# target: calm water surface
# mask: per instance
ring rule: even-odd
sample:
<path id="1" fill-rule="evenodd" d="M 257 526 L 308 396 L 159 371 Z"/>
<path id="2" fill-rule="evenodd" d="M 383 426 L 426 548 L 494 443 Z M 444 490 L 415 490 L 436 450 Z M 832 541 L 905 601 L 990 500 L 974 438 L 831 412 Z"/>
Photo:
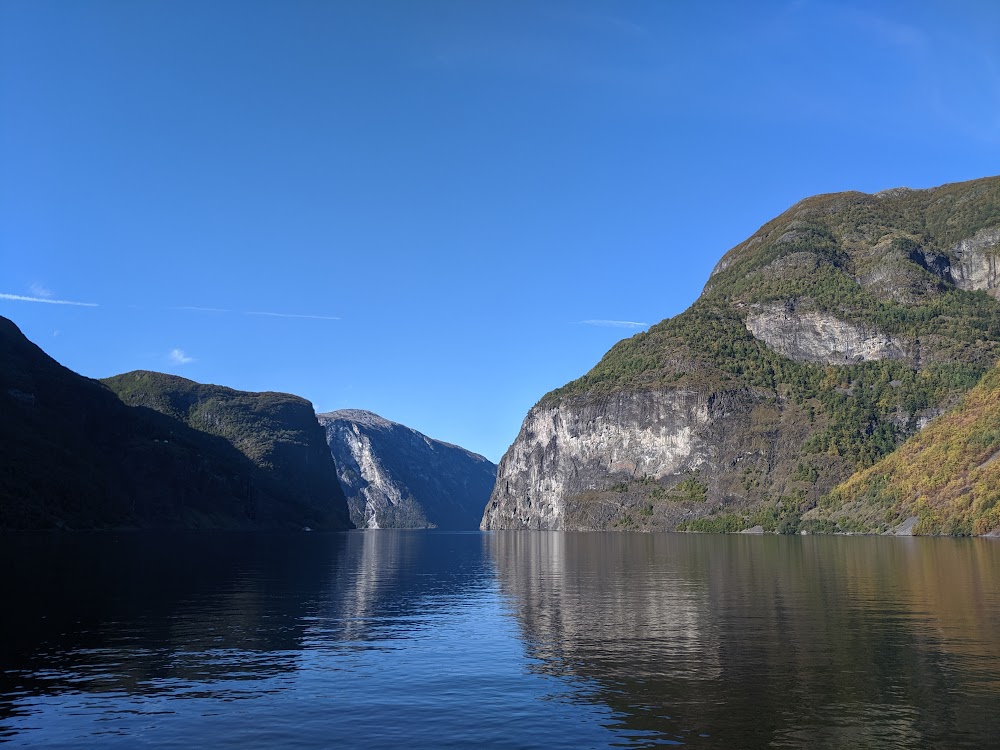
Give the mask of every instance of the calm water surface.
<path id="1" fill-rule="evenodd" d="M 325 535 L 118 534 L 0 537 L 0 557 L 5 575 L 0 647 L 0 744 L 40 747 L 408 747 L 580 748 L 684 746 L 698 748 L 815 747 L 1000 748 L 1000 541 L 978 540 L 536 533 L 458 533 L 373 531 Z"/>

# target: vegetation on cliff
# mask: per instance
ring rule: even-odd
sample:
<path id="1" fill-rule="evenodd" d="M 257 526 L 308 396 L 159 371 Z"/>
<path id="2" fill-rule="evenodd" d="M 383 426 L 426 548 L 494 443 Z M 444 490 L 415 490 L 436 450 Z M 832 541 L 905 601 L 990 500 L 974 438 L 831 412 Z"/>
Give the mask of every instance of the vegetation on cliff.
<path id="1" fill-rule="evenodd" d="M 819 505 L 807 515 L 807 526 L 818 529 L 854 532 L 884 532 L 908 518 L 917 518 L 913 534 L 985 534 L 1000 528 L 1000 446 L 1000 369 L 999 365 L 987 373 L 955 409 L 936 419 L 894 452 L 866 470 L 859 472 L 822 499 Z"/>
<path id="2" fill-rule="evenodd" d="M 288 505 L 304 518 L 314 519 L 310 526 L 345 528 L 350 526 L 345 498 L 336 473 L 336 467 L 327 447 L 324 432 L 309 401 L 290 394 L 272 392 L 252 393 L 215 385 L 202 384 L 175 376 L 149 371 L 135 371 L 102 380 L 128 406 L 154 411 L 179 421 L 198 432 L 223 438 L 250 462 L 249 480 L 253 507 L 258 514 L 271 515 L 276 501 Z"/>
<path id="3" fill-rule="evenodd" d="M 923 190 L 897 190 L 879 194 L 847 193 L 813 197 L 797 204 L 724 255 L 699 299 L 685 312 L 615 345 L 588 374 L 542 397 L 543 404 L 579 396 L 591 397 L 617 389 L 644 389 L 685 384 L 724 387 L 739 379 L 743 384 L 771 388 L 787 383 L 806 393 L 822 390 L 823 368 L 791 361 L 773 352 L 746 330 L 746 310 L 754 304 L 792 301 L 920 343 L 919 365 L 955 364 L 966 373 L 958 377 L 957 386 L 968 388 L 1000 355 L 1000 304 L 984 291 L 966 291 L 933 272 L 955 243 L 987 227 L 1000 226 L 1000 177 Z"/>

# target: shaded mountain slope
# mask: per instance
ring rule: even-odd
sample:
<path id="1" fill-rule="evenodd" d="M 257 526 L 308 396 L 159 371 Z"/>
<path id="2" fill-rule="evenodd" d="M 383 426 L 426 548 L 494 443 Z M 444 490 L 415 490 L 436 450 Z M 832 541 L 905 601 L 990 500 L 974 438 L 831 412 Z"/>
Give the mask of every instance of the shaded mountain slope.
<path id="1" fill-rule="evenodd" d="M 201 433 L 223 439 L 248 461 L 249 511 L 255 519 L 277 522 L 282 517 L 300 516 L 314 521 L 308 526 L 347 528 L 349 523 L 345 499 L 337 478 L 335 464 L 327 449 L 323 432 L 310 402 L 298 396 L 275 392 L 250 393 L 215 385 L 208 385 L 157 372 L 137 371 L 102 380 L 128 406 L 155 411 L 176 420 Z"/>
<path id="2" fill-rule="evenodd" d="M 108 385 L 81 376 L 60 365 L 24 337 L 13 322 L 0 317 L 0 528 L 68 528 L 175 527 L 208 528 L 346 528 L 346 507 L 336 481 L 329 482 L 335 470 L 328 454 L 287 444 L 289 454 L 299 453 L 300 458 L 275 461 L 270 467 L 258 464 L 226 437 L 197 429 L 170 415 L 126 405 Z M 304 483 L 289 471 L 298 465 L 319 461 L 317 472 L 327 475 L 320 494 L 309 494 L 320 486 L 311 478 Z M 290 433 L 309 431 L 298 415 L 286 426 Z M 322 434 L 313 416 L 312 438 L 322 446 Z M 257 415 L 247 415 L 246 430 L 255 430 Z"/>
<path id="3" fill-rule="evenodd" d="M 484 528 L 607 528 L 737 530 L 755 525 L 791 531 L 823 495 L 855 471 L 877 462 L 970 389 L 1000 356 L 1000 280 L 995 259 L 1000 251 L 1000 177 L 922 190 L 895 189 L 872 195 L 853 192 L 819 196 L 801 201 L 722 257 L 698 300 L 688 310 L 616 345 L 588 374 L 544 396 L 529 413 L 516 440 L 500 464 L 497 484 L 483 519 Z"/>
<path id="4" fill-rule="evenodd" d="M 353 522 L 360 528 L 408 528 L 477 529 L 496 477 L 496 466 L 483 457 L 459 447 L 430 438 L 415 430 L 362 410 L 342 410 L 319 415 L 346 494 Z"/>

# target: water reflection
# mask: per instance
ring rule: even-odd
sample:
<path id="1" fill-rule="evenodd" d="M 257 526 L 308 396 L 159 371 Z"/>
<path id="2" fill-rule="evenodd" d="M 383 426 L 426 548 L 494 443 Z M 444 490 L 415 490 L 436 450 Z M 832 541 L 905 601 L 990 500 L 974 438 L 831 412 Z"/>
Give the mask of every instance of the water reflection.
<path id="1" fill-rule="evenodd" d="M 305 643 L 365 644 L 432 626 L 434 613 L 472 595 L 469 590 L 490 585 L 489 570 L 483 571 L 477 535 L 443 535 L 392 531 L 349 534 L 280 535 L 226 534 L 14 535 L 5 538 L 0 563 L 13 574 L 6 581 L 4 635 L 0 647 L 4 669 L 0 678 L 0 694 L 89 690 L 138 692 L 163 688 L 165 679 L 216 683 L 223 679 L 259 680 L 292 670 Z"/>
<path id="2" fill-rule="evenodd" d="M 346 546 L 342 537 L 329 536 L 326 544 L 285 544 L 281 538 L 250 535 L 179 534 L 166 537 L 149 534 L 95 535 L 5 536 L 1 559 L 5 570 L 12 571 L 6 582 L 4 635 L 0 648 L 4 669 L 0 679 L 0 696 L 77 692 L 174 693 L 179 686 L 193 683 L 226 684 L 233 698 L 246 689 L 237 683 L 281 674 L 295 667 L 295 654 L 306 632 L 305 617 L 315 611 Z M 9 708 L 9 702 L 0 700 L 0 712 Z"/>
<path id="3" fill-rule="evenodd" d="M 310 636 L 337 642 L 368 643 L 398 638 L 402 633 L 411 636 L 420 630 L 434 627 L 436 616 L 462 606 L 475 604 L 477 595 L 491 588 L 491 568 L 479 551 L 479 533 L 435 533 L 401 530 L 369 530 L 346 535 L 344 554 L 333 571 L 323 610 L 310 629 Z"/>
<path id="4" fill-rule="evenodd" d="M 0 560 L 7 571 L 0 676 L 0 741 L 52 747 L 132 747 L 140 741 L 163 747 L 329 746 L 333 737 L 354 748 L 412 747 L 525 746 L 524 736 L 552 745 L 607 746 L 610 736 L 595 718 L 607 710 L 546 704 L 552 686 L 525 675 L 515 629 L 499 608 L 492 562 L 484 556 L 479 533 L 381 532 L 293 535 L 149 534 L 3 537 Z"/>
<path id="5" fill-rule="evenodd" d="M 654 738 L 714 747 L 817 746 L 979 747 L 1000 743 L 1000 722 L 995 711 L 1000 695 L 993 665 L 1000 654 L 1000 546 L 987 540 L 923 540 L 553 533 L 495 533 L 485 539 L 537 670 L 600 685 L 591 697 L 613 708 L 621 732 L 632 732 L 637 746 Z"/>
<path id="6" fill-rule="evenodd" d="M 352 747 L 648 747 L 671 743 L 717 748 L 792 747 L 1000 747 L 1000 684 L 993 668 L 1000 653 L 1000 545 L 983 540 L 926 540 L 549 533 L 459 533 L 370 531 L 346 534 L 112 534 L 3 537 L 4 611 L 0 649 L 0 739 L 24 745 L 134 747 L 140 737 L 161 747 L 330 746 L 333 737 Z"/>

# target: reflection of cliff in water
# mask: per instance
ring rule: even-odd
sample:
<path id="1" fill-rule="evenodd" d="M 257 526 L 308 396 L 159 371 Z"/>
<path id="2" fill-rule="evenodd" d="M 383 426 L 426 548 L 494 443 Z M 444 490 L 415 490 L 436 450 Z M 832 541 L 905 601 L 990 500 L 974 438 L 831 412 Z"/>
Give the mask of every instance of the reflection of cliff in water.
<path id="1" fill-rule="evenodd" d="M 610 706 L 639 745 L 653 737 L 713 747 L 814 746 L 911 746 L 988 745 L 1000 735 L 1000 720 L 996 713 L 1000 692 L 992 667 L 1000 653 L 1000 546 L 983 540 L 764 537 L 498 532 L 486 537 L 502 589 L 521 627 L 529 656 L 540 660 L 537 669 L 597 686 L 592 698 Z"/>
<path id="2" fill-rule="evenodd" d="M 630 675 L 637 679 L 658 673 L 658 663 L 645 661 L 642 645 L 656 642 L 659 654 L 686 668 L 678 670 L 677 677 L 693 676 L 702 679 L 718 670 L 718 643 L 711 638 L 706 583 L 695 570 L 683 572 L 664 570 L 650 580 L 648 563 L 662 556 L 663 535 L 584 534 L 535 532 L 498 532 L 486 537 L 495 557 L 503 592 L 513 596 L 518 616 L 523 620 L 531 656 L 543 660 L 538 669 L 553 673 L 592 673 L 594 667 L 613 667 L 631 659 Z"/>
<path id="3" fill-rule="evenodd" d="M 338 653 L 357 648 L 376 648 L 385 640 L 431 625 L 434 614 L 470 598 L 478 586 L 492 586 L 492 576 L 483 557 L 479 534 L 438 534 L 431 531 L 383 531 L 332 534 L 158 533 L 55 535 L 15 534 L 5 536 L 0 547 L 0 563 L 5 571 L 3 637 L 0 642 L 0 719 L 16 710 L 17 698 L 78 692 L 160 696 L 246 698 L 275 688 L 274 681 L 297 670 L 304 651 L 320 647 Z"/>
<path id="4" fill-rule="evenodd" d="M 7 572 L 4 632 L 0 652 L 5 670 L 0 676 L 0 696 L 21 692 L 40 695 L 71 691 L 123 691 L 131 693 L 166 691 L 179 682 L 229 685 L 235 693 L 253 687 L 246 683 L 294 669 L 294 656 L 306 631 L 309 617 L 327 594 L 331 575 L 343 553 L 346 535 L 143 533 L 132 534 L 12 535 L 5 537 L 0 559 Z"/>
<path id="5" fill-rule="evenodd" d="M 328 598 L 321 617 L 313 629 L 314 636 L 348 642 L 375 642 L 431 626 L 436 614 L 454 609 L 488 586 L 492 578 L 488 560 L 484 560 L 479 533 L 442 533 L 420 530 L 384 529 L 348 533 L 342 561 L 333 571 L 332 589 L 338 593 Z"/>

